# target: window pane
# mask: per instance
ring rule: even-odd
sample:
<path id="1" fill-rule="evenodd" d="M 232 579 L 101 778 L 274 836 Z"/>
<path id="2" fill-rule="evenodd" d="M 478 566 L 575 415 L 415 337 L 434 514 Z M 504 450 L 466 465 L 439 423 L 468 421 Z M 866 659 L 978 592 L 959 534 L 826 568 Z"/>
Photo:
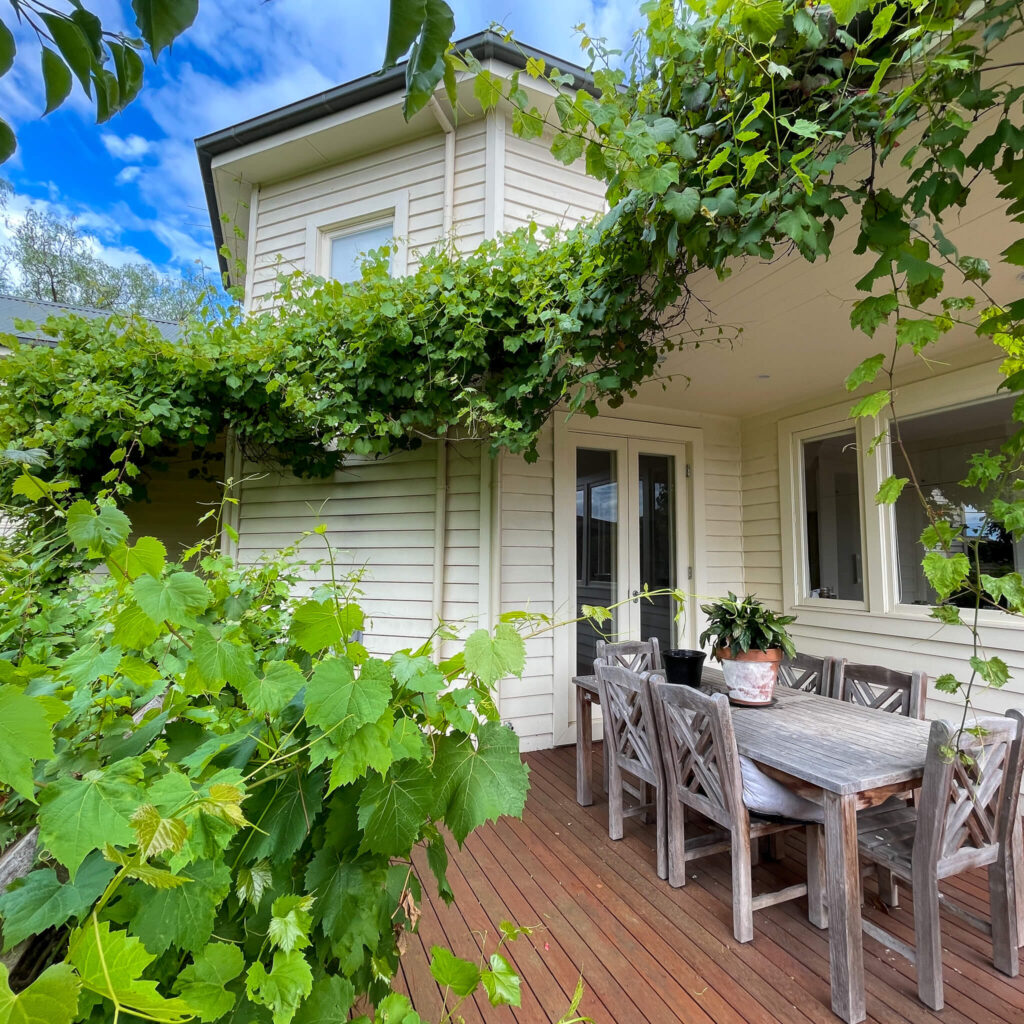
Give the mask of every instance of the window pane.
<path id="1" fill-rule="evenodd" d="M 365 253 L 389 244 L 393 237 L 393 225 L 390 223 L 335 236 L 331 241 L 331 259 L 330 276 L 341 283 L 358 280 L 361 275 L 360 265 Z"/>
<path id="2" fill-rule="evenodd" d="M 1013 571 L 1021 565 L 1020 553 L 1012 538 L 999 528 L 984 524 L 984 513 L 970 502 L 978 493 L 959 484 L 969 471 L 968 459 L 971 455 L 989 450 L 995 453 L 1016 429 L 1010 415 L 1015 401 L 1012 397 L 902 420 L 900 424 L 901 439 L 926 497 L 940 516 L 964 525 L 967 537 L 973 539 L 985 530 L 979 552 L 982 573 L 997 577 Z M 894 512 L 899 571 L 900 603 L 932 605 L 938 597 L 928 583 L 921 568 L 924 551 L 918 539 L 928 522 L 917 493 L 908 485 L 896 503 Z M 892 445 L 893 472 L 907 477 L 906 461 L 898 446 Z"/>
<path id="3" fill-rule="evenodd" d="M 615 452 L 579 449 L 577 455 L 577 605 L 607 606 L 615 602 L 617 556 L 618 502 Z M 597 640 L 602 637 L 589 622 L 577 623 L 577 674 L 592 674 Z M 601 626 L 605 634 L 615 632 L 615 621 Z"/>
<path id="4" fill-rule="evenodd" d="M 640 584 L 651 589 L 667 589 L 675 586 L 674 521 L 674 460 L 672 456 L 640 454 L 638 458 L 639 480 L 639 526 Z M 663 649 L 673 647 L 674 602 L 668 594 L 640 602 L 640 638 L 646 640 L 653 636 L 657 637 Z"/>
<path id="5" fill-rule="evenodd" d="M 806 596 L 813 598 L 864 600 L 863 586 L 858 457 L 854 430 L 833 437 L 804 441 L 803 449 L 806 543 L 809 569 Z"/>

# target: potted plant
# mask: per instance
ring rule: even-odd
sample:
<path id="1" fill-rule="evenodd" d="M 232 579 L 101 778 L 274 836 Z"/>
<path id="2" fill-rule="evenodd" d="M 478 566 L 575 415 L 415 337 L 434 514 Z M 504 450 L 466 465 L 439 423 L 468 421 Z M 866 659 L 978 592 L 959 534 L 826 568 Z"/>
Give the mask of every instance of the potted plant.
<path id="1" fill-rule="evenodd" d="M 699 638 L 702 645 L 712 641 L 713 657 L 721 663 L 730 699 L 734 703 L 755 706 L 771 703 L 779 665 L 784 655 L 794 656 L 795 647 L 786 627 L 795 621 L 795 616 L 778 615 L 750 594 L 741 600 L 731 591 L 727 597 L 700 606 L 708 619 L 707 626 Z"/>

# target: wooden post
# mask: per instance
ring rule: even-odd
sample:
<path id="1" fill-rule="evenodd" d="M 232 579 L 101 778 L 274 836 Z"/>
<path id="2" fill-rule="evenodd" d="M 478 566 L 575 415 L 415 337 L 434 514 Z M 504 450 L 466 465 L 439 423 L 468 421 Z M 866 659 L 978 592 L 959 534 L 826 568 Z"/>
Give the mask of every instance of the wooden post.
<path id="1" fill-rule="evenodd" d="M 823 830 L 820 826 L 812 825 L 805 829 L 808 896 L 808 917 L 811 923 L 820 929 L 828 929 L 828 914 L 825 889 L 826 885 Z"/>
<path id="2" fill-rule="evenodd" d="M 860 896 L 860 880 L 857 844 L 856 799 L 854 795 L 842 795 L 826 791 L 824 795 L 824 825 L 826 852 L 826 873 L 830 944 L 831 1003 L 833 1011 L 848 1024 L 856 1024 L 866 1018 Z"/>
<path id="3" fill-rule="evenodd" d="M 592 695 L 581 686 L 576 685 L 576 782 L 577 802 L 583 806 L 590 806 L 593 802 L 591 775 L 593 750 L 592 735 Z"/>

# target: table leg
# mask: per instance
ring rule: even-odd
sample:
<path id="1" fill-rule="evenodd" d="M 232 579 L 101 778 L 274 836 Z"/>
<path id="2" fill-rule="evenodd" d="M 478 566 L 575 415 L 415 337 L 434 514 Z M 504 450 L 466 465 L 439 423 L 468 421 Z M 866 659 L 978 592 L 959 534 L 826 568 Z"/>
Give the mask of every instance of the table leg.
<path id="1" fill-rule="evenodd" d="M 576 691 L 576 724 L 577 728 L 576 747 L 576 778 L 577 802 L 583 806 L 590 806 L 593 802 L 591 775 L 592 767 L 592 705 L 591 694 L 578 685 Z"/>
<path id="2" fill-rule="evenodd" d="M 856 1024 L 866 1018 L 862 934 L 855 795 L 841 796 L 826 792 L 824 796 L 824 825 L 826 854 L 825 858 L 829 935 L 831 1002 L 833 1011 L 849 1024 Z"/>

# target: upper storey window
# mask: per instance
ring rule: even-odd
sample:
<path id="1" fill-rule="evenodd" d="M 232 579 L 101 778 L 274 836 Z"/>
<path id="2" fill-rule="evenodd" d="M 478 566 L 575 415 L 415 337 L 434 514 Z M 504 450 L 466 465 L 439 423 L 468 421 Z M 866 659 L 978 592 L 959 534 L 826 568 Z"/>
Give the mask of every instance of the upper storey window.
<path id="1" fill-rule="evenodd" d="M 358 280 L 361 275 L 361 263 L 367 252 L 378 249 L 391 243 L 394 237 L 394 221 L 390 219 L 333 233 L 329 236 L 329 276 L 342 283 Z"/>

